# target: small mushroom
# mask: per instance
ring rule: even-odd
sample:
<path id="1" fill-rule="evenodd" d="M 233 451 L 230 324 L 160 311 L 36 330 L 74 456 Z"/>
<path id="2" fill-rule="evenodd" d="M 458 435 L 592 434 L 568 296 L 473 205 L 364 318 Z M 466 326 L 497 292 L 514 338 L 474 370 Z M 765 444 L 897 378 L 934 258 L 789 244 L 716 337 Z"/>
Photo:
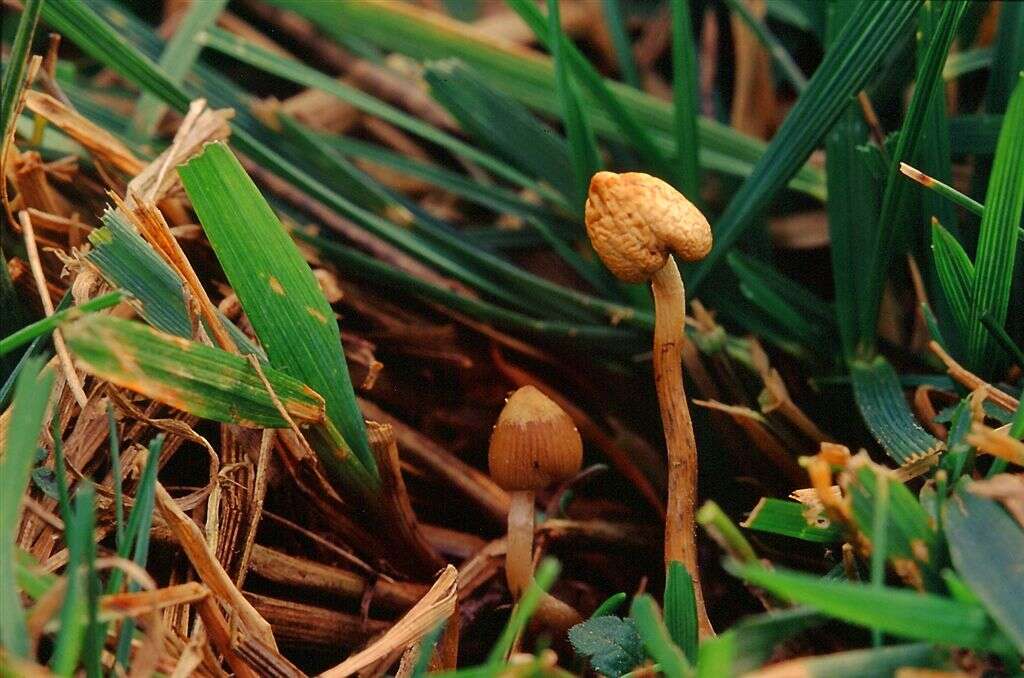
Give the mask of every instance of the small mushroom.
<path id="1" fill-rule="evenodd" d="M 708 254 L 712 245 L 711 226 L 698 208 L 666 182 L 647 174 L 600 172 L 592 177 L 585 209 L 586 226 L 593 247 L 604 263 L 617 277 L 628 282 L 650 281 L 655 305 L 655 319 L 653 357 L 655 382 L 666 442 L 668 461 L 668 497 L 666 511 L 665 557 L 666 567 L 674 560 L 683 562 L 694 581 L 700 626 L 703 635 L 713 635 L 713 630 L 707 617 L 699 582 L 695 526 L 695 505 L 697 489 L 697 451 L 683 384 L 681 364 L 685 315 L 685 291 L 672 253 L 687 261 L 698 261 Z"/>
<path id="2" fill-rule="evenodd" d="M 508 399 L 492 432 L 489 449 L 489 468 L 493 480 L 510 494 L 506 563 L 506 577 L 510 591 L 517 599 L 532 578 L 535 492 L 573 477 L 580 470 L 582 459 L 582 441 L 570 417 L 555 403 L 536 388 L 528 385 L 517 390 Z"/>

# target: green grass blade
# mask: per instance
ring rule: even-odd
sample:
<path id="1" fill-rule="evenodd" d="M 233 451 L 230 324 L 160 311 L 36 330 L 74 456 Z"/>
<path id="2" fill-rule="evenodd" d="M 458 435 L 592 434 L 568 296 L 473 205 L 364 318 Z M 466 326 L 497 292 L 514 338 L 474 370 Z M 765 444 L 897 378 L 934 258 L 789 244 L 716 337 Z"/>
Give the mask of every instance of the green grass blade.
<path id="1" fill-rule="evenodd" d="M 575 181 L 575 213 L 579 212 L 585 202 L 591 177 L 601 169 L 601 158 L 588 117 L 581 106 L 575 83 L 572 79 L 567 61 L 566 48 L 567 42 L 564 38 L 561 28 L 558 0 L 548 0 L 548 40 L 555 69 L 556 89 L 562 114 L 562 121 L 568 139 Z"/>
<path id="2" fill-rule="evenodd" d="M 28 483 L 54 378 L 53 370 L 44 370 L 43 360 L 33 358 L 22 370 L 17 385 L 11 416 L 3 442 L 3 453 L 0 457 L 0 606 L 4 611 L 4 624 L 0 626 L 0 644 L 16 657 L 28 657 L 28 636 L 24 612 L 15 577 L 15 546 L 20 515 L 20 504 Z"/>
<path id="3" fill-rule="evenodd" d="M 697 61 L 690 10 L 690 3 L 686 0 L 671 0 L 672 22 L 673 113 L 673 125 L 676 144 L 675 155 L 679 170 L 681 183 L 679 188 L 694 204 L 701 205 L 699 156 L 700 150 L 698 131 L 700 104 Z"/>
<path id="4" fill-rule="evenodd" d="M 654 142 L 644 127 L 582 54 L 559 30 L 559 48 L 564 50 L 566 60 L 581 83 L 616 123 L 643 161 L 655 172 L 673 184 L 680 185 L 678 170 Z M 525 0 L 506 0 L 507 4 L 528 24 L 540 42 L 554 52 L 545 24 L 545 20 L 539 9 Z M 556 80 L 556 92 L 559 87 Z"/>
<path id="5" fill-rule="evenodd" d="M 487 665 L 493 665 L 502 662 L 509 652 L 516 638 L 520 636 L 546 592 L 554 583 L 560 571 L 560 564 L 552 558 L 547 557 L 538 566 L 533 579 L 514 608 L 508 622 L 488 655 Z"/>
<path id="6" fill-rule="evenodd" d="M 195 39 L 196 35 L 214 24 L 228 0 L 205 0 L 188 6 L 181 20 L 160 57 L 158 64 L 173 82 L 180 85 L 188 74 L 198 57 L 202 47 Z M 161 118 L 166 110 L 166 106 L 157 95 L 146 92 L 141 97 L 132 119 L 133 131 L 145 140 L 152 137 Z"/>
<path id="7" fill-rule="evenodd" d="M 494 44 L 488 37 L 476 34 L 460 24 L 442 24 L 406 5 L 394 2 L 306 2 L 302 0 L 273 0 L 272 4 L 290 9 L 306 17 L 326 33 L 344 41 L 357 27 L 360 38 L 421 60 L 457 57 L 476 69 L 491 85 L 534 109 L 555 116 L 559 111 L 555 90 L 553 65 L 547 57 Z M 748 176 L 764 149 L 765 144 L 712 119 L 701 117 L 699 123 L 701 149 L 700 160 L 705 168 L 737 176 Z M 618 82 L 606 81 L 606 86 L 649 132 L 663 153 L 675 154 L 673 106 L 645 93 Z M 581 91 L 596 132 L 603 138 L 627 145 L 630 141 L 587 88 Z M 791 188 L 824 200 L 824 174 L 820 171 L 804 164 L 793 178 Z"/>
<path id="8" fill-rule="evenodd" d="M 1001 5 L 996 38 L 992 58 L 992 69 L 987 87 L 985 107 L 989 113 L 997 113 L 1006 110 L 1013 91 L 1018 85 L 1021 70 L 1024 70 L 1024 7 L 1019 3 L 1011 2 Z"/>
<path id="9" fill-rule="evenodd" d="M 942 182 L 949 183 L 952 177 L 949 122 L 946 110 L 945 87 L 938 86 L 933 89 L 921 128 L 923 141 L 917 154 L 922 170 Z M 939 25 L 941 6 L 927 2 L 920 11 L 917 41 L 918 77 L 928 77 L 927 50 Z M 922 207 L 926 224 L 934 217 L 956 232 L 957 215 L 951 204 L 939 195 L 930 192 L 922 195 Z M 899 167 L 902 173 L 903 168 L 901 163 Z"/>
<path id="10" fill-rule="evenodd" d="M 773 0 L 767 4 L 767 12 L 769 18 L 788 24 L 795 28 L 808 33 L 820 39 L 826 31 L 826 8 L 820 3 L 815 0 Z"/>
<path id="11" fill-rule="evenodd" d="M 564 197 L 562 202 L 573 214 L 582 215 L 582 205 L 576 206 L 566 200 L 574 194 L 574 171 L 569 147 L 563 137 L 553 129 L 539 120 L 522 104 L 506 94 L 495 89 L 476 70 L 456 59 L 443 59 L 425 64 L 424 77 L 430 88 L 431 95 L 447 109 L 471 138 L 529 176 L 545 181 L 555 188 Z"/>
<path id="12" fill-rule="evenodd" d="M 740 525 L 744 528 L 791 537 L 815 543 L 836 543 L 842 539 L 842 534 L 838 527 L 831 524 L 829 520 L 823 516 L 817 518 L 814 524 L 809 524 L 804 514 L 807 509 L 803 504 L 764 496 L 751 512 L 748 518 Z"/>
<path id="13" fill-rule="evenodd" d="M 331 208 L 348 217 L 371 232 L 458 277 L 467 271 L 445 254 L 438 251 L 437 243 L 443 243 L 448 251 L 477 262 L 493 277 L 499 277 L 523 293 L 518 295 L 509 292 L 512 304 L 529 294 L 534 300 L 543 299 L 545 304 L 578 319 L 593 311 L 646 327 L 653 325 L 649 314 L 637 312 L 565 288 L 528 273 L 505 261 L 481 251 L 461 239 L 437 229 L 430 233 L 433 244 L 424 241 L 419 235 L 397 226 L 349 202 L 300 169 L 261 141 L 259 136 L 237 121 L 233 125 L 233 142 L 253 159 Z M 45 6 L 44 15 L 48 21 L 79 40 L 78 45 L 92 56 L 141 86 L 157 94 L 176 110 L 182 111 L 187 108 L 189 99 L 183 90 L 172 83 L 150 59 L 127 43 L 101 18 L 85 4 L 56 0 Z M 135 21 L 119 11 L 104 10 L 123 29 L 130 28 L 135 39 L 151 42 L 156 39 Z M 220 89 L 203 92 L 212 99 L 235 87 L 230 83 L 203 70 L 204 81 Z M 323 80 L 323 88 L 328 89 L 338 84 L 323 74 L 306 69 Z M 246 51 L 250 48 L 228 35 L 226 39 L 235 49 Z M 272 61 L 280 57 L 251 47 L 258 54 Z M 551 194 L 538 184 L 535 188 L 541 195 Z M 245 102 L 237 104 L 243 108 L 238 117 L 244 119 Z M 212 29 L 203 35 L 224 35 Z M 286 68 L 296 68 L 295 62 L 286 62 Z M 475 281 L 480 284 L 487 279 L 477 275 Z M 470 154 L 474 147 L 463 144 Z M 424 227 L 424 223 L 417 223 L 417 231 Z"/>
<path id="14" fill-rule="evenodd" d="M 54 466 L 56 479 L 58 511 L 61 518 L 67 526 L 72 520 L 72 509 L 70 493 L 68 485 L 68 477 L 66 461 L 64 454 L 59 417 L 53 416 L 51 420 L 51 433 L 54 443 Z"/>
<path id="15" fill-rule="evenodd" d="M 90 481 L 84 481 L 76 493 L 73 516 L 65 528 L 65 540 L 69 554 L 65 571 L 66 589 L 59 616 L 60 626 L 50 664 L 53 673 L 59 676 L 73 676 L 81 660 L 89 628 L 94 620 L 94 607 L 92 603 L 90 574 L 95 558 L 95 544 L 93 535 L 95 524 L 94 499 L 95 491 Z"/>
<path id="16" fill-rule="evenodd" d="M 115 547 L 118 552 L 122 550 L 125 530 L 121 464 L 120 453 L 120 443 L 114 411 L 112 404 L 108 403 L 107 411 L 109 448 L 111 463 L 111 470 L 115 518 Z"/>
<path id="17" fill-rule="evenodd" d="M 827 181 L 830 194 L 825 206 L 828 220 L 835 301 L 836 320 L 845 357 L 856 355 L 859 336 L 858 324 L 863 302 L 865 279 L 859 271 L 872 243 L 873 231 L 877 226 L 877 212 L 880 199 L 877 179 L 869 167 L 867 154 L 861 147 L 868 142 L 868 132 L 862 111 L 857 103 L 851 100 L 825 138 Z M 851 2 L 832 2 L 827 4 L 827 24 L 826 37 L 827 49 L 834 49 L 836 38 L 861 5 Z M 858 187 L 856 191 L 849 190 L 850 185 Z"/>
<path id="18" fill-rule="evenodd" d="M 64 322 L 69 322 L 82 315 L 111 307 L 123 300 L 124 296 L 122 292 L 117 291 L 108 293 L 79 305 L 62 310 L 27 326 L 0 340 L 0 356 L 6 355 L 10 351 L 39 337 L 48 335 L 59 325 Z"/>
<path id="19" fill-rule="evenodd" d="M 1018 365 L 1024 365 L 1024 351 L 1014 341 L 1003 327 L 997 324 L 995 320 L 991 314 L 986 314 L 982 317 L 981 321 L 992 338 L 1001 349 Z"/>
<path id="20" fill-rule="evenodd" d="M 939 448 L 940 442 L 925 431 L 917 422 L 904 397 L 898 377 L 892 365 L 881 356 L 868 360 L 852 360 L 849 365 L 856 403 L 865 422 L 875 438 L 891 458 L 901 464 L 907 463 Z"/>
<path id="21" fill-rule="evenodd" d="M 141 478 L 136 490 L 135 501 L 126 530 L 126 537 L 123 550 L 118 551 L 119 557 L 127 557 L 131 551 L 133 563 L 145 569 L 148 560 L 150 535 L 155 503 L 155 491 L 160 454 L 164 441 L 164 434 L 159 434 L 148 444 L 148 454 Z M 128 667 L 134 623 L 133 619 L 125 619 L 120 630 L 115 657 L 115 661 L 123 666 Z M 120 586 L 121 571 L 117 570 L 111 576 L 108 592 L 115 592 Z M 136 591 L 140 586 L 134 581 L 129 584 L 128 591 Z"/>
<path id="22" fill-rule="evenodd" d="M 325 134 L 316 134 L 317 143 L 326 145 L 346 157 L 365 160 L 427 182 L 437 187 L 497 213 L 508 213 L 524 218 L 552 219 L 554 215 L 544 207 L 526 202 L 515 193 L 501 186 L 481 183 L 444 167 L 415 159 L 379 146 L 345 136 Z"/>
<path id="23" fill-rule="evenodd" d="M 630 609 L 630 616 L 636 624 L 636 628 L 649 654 L 660 667 L 660 671 L 666 676 L 681 678 L 693 674 L 692 670 L 680 647 L 675 644 L 662 618 L 657 604 L 649 594 L 641 594 L 634 597 Z"/>
<path id="24" fill-rule="evenodd" d="M 84 520 L 88 529 L 84 530 L 86 536 L 82 536 L 82 544 L 86 549 L 84 558 L 85 564 L 85 592 L 86 626 L 82 654 L 82 664 L 88 678 L 102 678 L 103 672 L 101 660 L 105 642 L 105 625 L 100 625 L 98 621 L 100 596 L 101 592 L 100 582 L 96 568 L 97 544 L 93 536 L 96 530 L 95 495 L 88 496 L 89 491 L 95 493 L 91 481 L 85 481 L 84 486 L 80 486 L 76 495 L 76 502 L 84 504 L 81 508 L 88 514 Z"/>
<path id="25" fill-rule="evenodd" d="M 89 234 L 89 240 L 92 247 L 85 255 L 86 260 L 97 267 L 107 281 L 128 291 L 138 302 L 137 306 L 142 317 L 150 324 L 161 331 L 185 337 L 191 337 L 192 329 L 185 303 L 181 280 L 169 266 L 117 211 L 109 210 L 103 216 L 104 228 L 96 229 Z"/>
<path id="26" fill-rule="evenodd" d="M 323 180 L 342 196 L 365 209 L 384 214 L 390 209 L 394 213 L 407 212 L 378 184 L 344 158 L 323 147 L 315 133 L 289 116 L 282 114 L 278 116 L 284 136 L 294 144 L 296 155 L 318 170 Z"/>
<path id="27" fill-rule="evenodd" d="M 153 327 L 167 333 L 186 338 L 192 337 L 192 324 L 185 302 L 181 279 L 176 273 L 116 210 L 107 210 L 102 217 L 105 227 L 92 231 L 89 235 L 91 249 L 83 255 L 111 285 L 121 287 L 132 295 L 136 311 Z M 262 350 L 218 310 L 218 316 L 242 353 L 255 355 L 265 362 Z"/>
<path id="28" fill-rule="evenodd" d="M 1024 580 L 1019 576 L 1006 576 L 1019 568 L 1024 547 L 1024 531 L 996 501 L 972 493 L 970 480 L 963 478 L 958 485 L 955 500 L 944 503 L 943 524 L 951 557 L 957 571 L 980 600 L 1003 631 L 1012 641 L 1018 653 L 1024 655 L 1024 606 L 1019 604 L 1024 598 Z"/>
<path id="29" fill-rule="evenodd" d="M 901 163 L 900 169 L 902 174 L 938 195 L 953 203 L 958 205 L 978 216 L 982 216 L 984 212 L 984 205 L 965 195 L 946 183 L 938 180 L 905 163 Z"/>
<path id="30" fill-rule="evenodd" d="M 697 678 L 716 678 L 720 676 L 727 676 L 740 675 L 735 668 L 736 637 L 731 629 L 714 637 L 708 638 L 699 644 L 699 656 L 696 671 Z"/>
<path id="31" fill-rule="evenodd" d="M 1021 179 L 1021 169 L 1024 165 L 1024 75 L 1018 79 L 1008 105 L 1003 128 L 1000 135 L 985 200 L 985 212 L 982 218 L 975 260 L 975 275 L 967 341 L 969 367 L 986 375 L 994 371 L 1000 364 L 991 338 L 981 322 L 981 317 L 990 312 L 998 326 L 1006 322 L 1014 276 L 1015 257 L 1020 246 L 1017 235 L 1024 211 L 1024 183 Z"/>
<path id="32" fill-rule="evenodd" d="M 683 564 L 674 560 L 668 567 L 664 597 L 664 621 L 673 643 L 678 646 L 691 664 L 696 663 L 698 659 L 698 628 L 696 602 L 693 580 Z"/>
<path id="33" fill-rule="evenodd" d="M 862 3 L 843 29 L 766 150 L 714 226 L 715 245 L 706 259 L 689 269 L 689 286 L 696 288 L 749 227 L 763 214 L 772 199 L 804 162 L 853 97 L 867 82 L 892 45 L 906 30 L 920 5 L 919 1 L 888 0 Z"/>
<path id="34" fill-rule="evenodd" d="M 47 0 L 43 7 L 43 17 L 45 21 L 69 40 L 103 63 L 116 64 L 118 72 L 158 96 L 166 103 L 179 112 L 187 111 L 189 98 L 154 61 L 133 47 L 127 40 L 114 30 L 85 3 L 78 0 Z"/>
<path id="35" fill-rule="evenodd" d="M 333 261 L 350 275 L 373 283 L 381 288 L 398 290 L 432 300 L 482 321 L 493 323 L 496 327 L 510 331 L 583 346 L 598 347 L 625 355 L 646 343 L 646 338 L 625 328 L 602 325 L 590 325 L 535 319 L 484 301 L 460 295 L 450 290 L 435 286 L 401 272 L 355 249 L 318 237 L 296 232 L 296 237 L 317 247 L 325 257 Z"/>
<path id="36" fill-rule="evenodd" d="M 282 417 L 258 375 L 246 359 L 202 344 L 159 332 L 140 323 L 91 314 L 64 327 L 65 339 L 82 368 L 94 375 L 123 387 L 205 419 L 256 427 L 286 428 L 288 424 Z M 323 417 L 323 399 L 307 386 L 282 371 L 266 367 L 264 373 L 287 412 L 298 423 L 319 422 Z"/>
<path id="37" fill-rule="evenodd" d="M 355 88 L 340 82 L 299 62 L 272 53 L 255 46 L 227 32 L 213 27 L 196 38 L 204 45 L 264 71 L 306 86 L 323 90 L 359 109 L 477 163 L 482 167 L 511 182 L 525 188 L 529 188 L 550 199 L 559 200 L 559 196 L 508 165 L 466 143 Z"/>
<path id="38" fill-rule="evenodd" d="M 602 0 L 602 12 L 606 28 L 611 38 L 612 44 L 615 51 L 618 66 L 623 80 L 633 88 L 642 89 L 641 82 L 621 5 L 622 0 Z"/>
<path id="39" fill-rule="evenodd" d="M 965 438 L 971 427 L 972 421 L 971 403 L 965 398 L 954 407 L 950 419 L 947 440 L 947 450 L 940 462 L 941 468 L 947 472 L 950 482 L 955 484 L 965 472 L 969 472 L 973 468 L 976 452 L 974 448 L 966 443 Z"/>
<path id="40" fill-rule="evenodd" d="M 789 601 L 805 604 L 835 618 L 866 627 L 876 627 L 891 635 L 909 639 L 927 641 L 946 646 L 1001 652 L 1009 650 L 1009 642 L 998 630 L 981 606 L 962 603 L 932 594 L 888 587 L 877 588 L 870 585 L 823 579 L 816 576 L 779 569 L 769 570 L 757 561 L 742 566 L 730 561 L 726 568 L 746 581 Z"/>
<path id="41" fill-rule="evenodd" d="M 308 265 L 276 216 L 230 150 L 222 144 L 213 144 L 178 170 L 182 181 L 206 234 L 268 357 L 271 365 L 298 377 L 324 397 L 328 420 L 337 427 L 356 456 L 373 475 L 376 468 L 367 440 L 363 419 L 356 402 L 341 343 L 337 321 Z"/>
<path id="42" fill-rule="evenodd" d="M 752 14 L 750 10 L 742 0 L 724 0 L 731 11 L 736 13 L 770 55 L 778 68 L 798 93 L 803 92 L 807 87 L 807 79 L 790 54 L 763 22 Z"/>
<path id="43" fill-rule="evenodd" d="M 870 585 L 876 589 L 882 589 L 885 583 L 886 569 L 886 564 L 889 553 L 889 511 L 890 507 L 889 496 L 890 484 L 883 479 L 874 486 L 873 503 L 872 507 L 873 513 L 871 524 L 871 534 L 873 538 L 870 559 Z M 882 647 L 882 630 L 876 627 L 871 629 L 872 643 L 875 648 Z"/>
<path id="44" fill-rule="evenodd" d="M 858 331 L 858 341 L 862 350 L 870 352 L 874 348 L 879 307 L 888 270 L 896 249 L 897 238 L 904 230 L 906 208 L 904 202 L 906 183 L 900 179 L 900 162 L 914 158 L 922 140 L 922 130 L 929 112 L 933 94 L 941 85 L 941 69 L 954 39 L 961 18 L 968 4 L 966 0 L 951 0 L 943 5 L 922 62 L 918 67 L 915 88 L 889 163 L 877 224 L 874 247 L 870 249 L 865 260 L 868 271 Z"/>
<path id="45" fill-rule="evenodd" d="M 975 274 L 974 265 L 956 238 L 937 221 L 932 222 L 932 252 L 938 280 L 945 299 L 950 307 L 959 337 L 966 338 L 969 334 L 969 329 Z"/>
<path id="46" fill-rule="evenodd" d="M 740 282 L 740 290 L 747 299 L 775 321 L 779 327 L 786 328 L 787 334 L 803 346 L 815 350 L 826 348 L 832 343 L 834 335 L 833 311 L 830 305 L 819 298 L 809 290 L 779 273 L 772 266 L 734 250 L 727 257 L 728 264 Z"/>

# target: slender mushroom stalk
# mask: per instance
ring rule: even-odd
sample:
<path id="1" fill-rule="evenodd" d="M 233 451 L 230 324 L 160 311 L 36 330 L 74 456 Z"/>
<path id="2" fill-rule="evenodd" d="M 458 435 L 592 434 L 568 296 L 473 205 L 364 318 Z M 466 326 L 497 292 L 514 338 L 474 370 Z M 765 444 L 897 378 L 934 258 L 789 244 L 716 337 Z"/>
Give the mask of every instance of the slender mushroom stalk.
<path id="1" fill-rule="evenodd" d="M 491 476 L 497 484 L 510 493 L 506 563 L 506 578 L 513 597 L 517 599 L 532 579 L 535 491 L 570 478 L 579 471 L 582 461 L 582 441 L 570 417 L 555 403 L 533 386 L 524 386 L 510 396 L 493 430 L 489 450 L 489 465 Z"/>
<path id="2" fill-rule="evenodd" d="M 619 278 L 628 282 L 650 281 L 655 305 L 654 351 L 654 375 L 667 448 L 668 466 L 668 497 L 666 511 L 665 555 L 666 567 L 674 559 L 684 563 L 694 581 L 701 635 L 708 636 L 714 633 L 707 615 L 699 580 L 695 526 L 695 508 L 697 489 L 697 451 L 683 384 L 681 365 L 685 311 L 684 287 L 672 253 L 687 261 L 701 260 L 710 250 L 713 242 L 710 225 L 700 210 L 666 182 L 646 174 L 599 172 L 592 177 L 585 212 L 587 230 L 593 247 L 607 267 Z"/>

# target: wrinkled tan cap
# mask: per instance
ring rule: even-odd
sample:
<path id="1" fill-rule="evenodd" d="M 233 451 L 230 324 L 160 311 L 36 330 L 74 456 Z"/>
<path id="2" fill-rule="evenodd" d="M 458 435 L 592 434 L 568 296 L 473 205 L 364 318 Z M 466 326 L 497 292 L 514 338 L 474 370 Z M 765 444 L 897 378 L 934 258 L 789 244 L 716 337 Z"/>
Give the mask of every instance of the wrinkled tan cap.
<path id="1" fill-rule="evenodd" d="M 701 211 L 668 183 L 645 173 L 615 173 L 601 171 L 592 177 L 585 209 L 585 219 L 589 237 L 594 248 L 608 269 L 619 278 L 628 282 L 644 282 L 665 265 L 669 253 L 673 253 L 685 261 L 697 261 L 705 257 L 712 247 L 711 227 Z"/>
<path id="2" fill-rule="evenodd" d="M 512 394 L 507 401 L 492 432 L 489 450 L 489 465 L 491 477 L 502 488 L 509 491 L 522 491 L 537 490 L 568 479 L 579 471 L 582 461 L 582 440 L 570 417 L 554 402 L 533 386 L 524 386 Z"/>

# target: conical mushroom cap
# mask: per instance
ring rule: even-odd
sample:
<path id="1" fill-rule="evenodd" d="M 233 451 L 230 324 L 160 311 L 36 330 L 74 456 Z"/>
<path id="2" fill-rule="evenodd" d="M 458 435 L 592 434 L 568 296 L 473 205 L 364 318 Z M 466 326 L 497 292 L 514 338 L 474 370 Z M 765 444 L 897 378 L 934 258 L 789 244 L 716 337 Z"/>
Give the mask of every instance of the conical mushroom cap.
<path id="1" fill-rule="evenodd" d="M 673 187 L 660 179 L 643 173 L 625 173 L 599 172 L 592 177 L 585 209 L 586 226 L 593 247 L 609 270 L 619 278 L 629 282 L 641 282 L 647 280 L 665 265 L 669 253 L 674 253 L 685 261 L 696 261 L 705 257 L 712 247 L 712 234 L 710 225 L 699 209 Z"/>
<path id="2" fill-rule="evenodd" d="M 537 490 L 572 477 L 579 471 L 582 461 L 582 441 L 570 417 L 554 402 L 533 386 L 524 386 L 512 394 L 507 401 L 492 432 L 489 450 L 489 465 L 491 477 L 502 488 L 509 491 Z"/>

